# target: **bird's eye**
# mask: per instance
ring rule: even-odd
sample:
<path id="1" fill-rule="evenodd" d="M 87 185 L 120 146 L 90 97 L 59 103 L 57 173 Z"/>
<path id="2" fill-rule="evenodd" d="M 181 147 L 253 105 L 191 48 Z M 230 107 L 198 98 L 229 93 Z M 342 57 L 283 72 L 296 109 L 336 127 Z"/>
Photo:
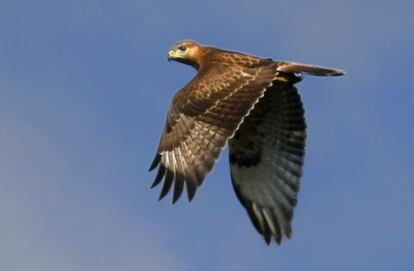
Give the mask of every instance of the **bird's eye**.
<path id="1" fill-rule="evenodd" d="M 188 48 L 185 46 L 180 46 L 177 48 L 181 51 L 184 51 Z"/>

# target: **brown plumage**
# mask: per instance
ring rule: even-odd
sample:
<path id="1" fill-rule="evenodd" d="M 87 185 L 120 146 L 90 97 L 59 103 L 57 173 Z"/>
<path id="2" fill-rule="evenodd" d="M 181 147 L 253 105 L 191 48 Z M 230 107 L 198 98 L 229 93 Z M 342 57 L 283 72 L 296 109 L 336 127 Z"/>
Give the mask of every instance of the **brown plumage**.
<path id="1" fill-rule="evenodd" d="M 161 137 L 158 149 L 150 170 L 158 168 L 158 172 L 153 183 L 152 188 L 163 181 L 160 200 L 173 188 L 173 204 L 179 199 L 185 187 L 190 201 L 194 197 L 196 190 L 202 183 L 206 175 L 211 170 L 227 140 L 229 144 L 231 175 L 233 184 L 237 196 L 244 207 L 258 232 L 262 234 L 268 244 L 272 238 L 279 244 L 283 234 L 290 238 L 291 232 L 291 222 L 299 188 L 299 181 L 301 177 L 306 134 L 306 127 L 301 99 L 294 85 L 302 79 L 302 73 L 320 76 L 336 76 L 343 75 L 344 71 L 309 65 L 265 59 L 241 53 L 203 46 L 193 41 L 184 41 L 178 43 L 169 50 L 168 58 L 194 67 L 199 73 L 175 95 L 170 105 L 165 127 Z"/>

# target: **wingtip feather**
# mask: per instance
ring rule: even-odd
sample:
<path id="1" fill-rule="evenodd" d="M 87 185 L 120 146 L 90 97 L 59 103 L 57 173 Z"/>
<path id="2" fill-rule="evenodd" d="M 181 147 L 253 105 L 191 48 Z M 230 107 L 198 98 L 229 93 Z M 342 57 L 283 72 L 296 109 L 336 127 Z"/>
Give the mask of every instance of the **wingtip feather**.
<path id="1" fill-rule="evenodd" d="M 150 188 L 152 189 L 153 188 L 159 184 L 163 178 L 165 174 L 166 169 L 165 168 L 163 165 L 160 165 L 159 169 L 155 178 Z"/>
<path id="2" fill-rule="evenodd" d="M 174 180 L 174 172 L 168 169 L 167 170 L 166 176 L 164 180 L 164 184 L 162 188 L 160 193 L 159 200 L 163 199 L 168 193 L 170 190 Z"/>
<path id="3" fill-rule="evenodd" d="M 149 168 L 149 172 L 155 169 L 158 165 L 161 159 L 161 154 L 157 153 L 155 157 L 154 158 L 154 159 Z"/>
<path id="4" fill-rule="evenodd" d="M 174 183 L 174 189 L 173 194 L 172 203 L 175 204 L 181 196 L 183 192 L 184 187 L 185 179 L 184 175 L 179 172 L 176 172 L 176 175 Z"/>

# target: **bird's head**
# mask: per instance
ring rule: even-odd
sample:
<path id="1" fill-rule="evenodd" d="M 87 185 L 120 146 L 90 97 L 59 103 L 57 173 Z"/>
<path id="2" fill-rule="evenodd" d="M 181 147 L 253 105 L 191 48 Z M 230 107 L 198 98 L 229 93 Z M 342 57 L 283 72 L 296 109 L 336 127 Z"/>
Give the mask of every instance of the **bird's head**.
<path id="1" fill-rule="evenodd" d="M 193 41 L 184 40 L 186 41 L 181 41 L 177 43 L 169 49 L 168 54 L 168 59 L 169 61 L 173 60 L 182 63 L 193 66 L 194 68 L 198 69 L 200 66 L 201 57 L 205 48 L 201 45 Z"/>

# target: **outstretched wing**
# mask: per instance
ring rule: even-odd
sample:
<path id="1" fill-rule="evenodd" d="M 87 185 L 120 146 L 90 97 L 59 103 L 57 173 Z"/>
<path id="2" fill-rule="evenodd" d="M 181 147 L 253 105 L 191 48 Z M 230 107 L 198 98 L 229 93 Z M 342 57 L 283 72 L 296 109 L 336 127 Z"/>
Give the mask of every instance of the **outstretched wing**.
<path id="1" fill-rule="evenodd" d="M 235 191 L 240 201 L 246 210 L 257 231 L 262 234 L 268 245 L 273 237 L 280 244 L 282 237 L 282 231 L 289 238 L 291 234 L 291 222 L 299 188 L 299 181 L 302 174 L 302 170 L 306 133 L 306 127 L 302 103 L 296 88 L 290 83 L 276 83 L 266 92 L 229 142 L 230 162 L 232 180 Z"/>
<path id="2" fill-rule="evenodd" d="M 161 138 L 156 156 L 150 168 L 152 170 L 159 166 L 152 188 L 164 180 L 159 199 L 164 198 L 174 183 L 173 203 L 181 196 L 185 184 L 189 200 L 193 198 L 197 187 L 200 186 L 205 176 L 212 168 L 228 138 L 232 137 L 245 117 L 264 93 L 267 87 L 271 85 L 277 73 L 277 63 L 270 61 L 266 61 L 246 56 L 225 56 L 233 61 L 219 61 L 201 69 L 193 80 L 175 95 L 169 109 L 165 128 Z"/>

